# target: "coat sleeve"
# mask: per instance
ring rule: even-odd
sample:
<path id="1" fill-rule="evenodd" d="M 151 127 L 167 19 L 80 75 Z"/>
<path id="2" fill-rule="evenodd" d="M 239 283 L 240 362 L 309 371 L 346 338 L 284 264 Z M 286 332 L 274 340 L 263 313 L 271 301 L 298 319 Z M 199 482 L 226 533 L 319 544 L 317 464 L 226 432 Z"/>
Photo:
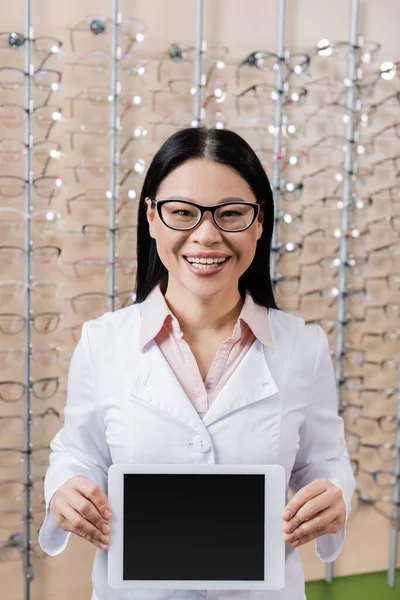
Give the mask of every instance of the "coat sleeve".
<path id="1" fill-rule="evenodd" d="M 327 534 L 318 538 L 315 542 L 316 555 L 324 562 L 330 562 L 335 560 L 341 552 L 344 543 L 347 521 L 351 507 L 351 500 L 355 487 L 355 483 L 345 442 L 343 419 L 338 415 L 337 394 L 337 388 L 326 334 L 320 326 L 306 326 L 317 329 L 317 348 L 309 401 L 304 421 L 300 429 L 300 442 L 289 485 L 295 492 L 314 480 L 321 478 L 329 479 L 334 485 L 341 489 L 346 507 L 346 522 L 342 529 L 334 534 Z"/>
<path id="2" fill-rule="evenodd" d="M 88 322 L 82 326 L 81 338 L 74 351 L 69 367 L 67 401 L 64 413 L 64 422 L 63 426 L 50 443 L 51 450 L 49 467 L 46 474 L 44 485 L 46 509 L 46 516 L 39 533 L 39 543 L 42 549 L 49 555 L 56 555 L 62 552 L 66 547 L 70 534 L 60 529 L 56 524 L 49 510 L 49 503 L 55 492 L 72 477 L 79 474 L 97 483 L 107 493 L 108 469 L 111 464 L 111 458 L 106 439 L 104 424 L 99 414 L 97 400 L 96 384 L 94 376 L 88 337 Z"/>

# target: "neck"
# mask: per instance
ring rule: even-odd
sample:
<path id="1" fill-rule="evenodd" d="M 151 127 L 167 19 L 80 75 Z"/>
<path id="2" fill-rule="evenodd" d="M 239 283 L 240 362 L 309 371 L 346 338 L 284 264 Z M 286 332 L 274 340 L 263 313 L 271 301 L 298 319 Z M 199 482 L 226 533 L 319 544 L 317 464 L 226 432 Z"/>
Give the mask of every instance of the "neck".
<path id="1" fill-rule="evenodd" d="M 206 335 L 227 332 L 231 335 L 240 314 L 244 302 L 237 287 L 229 291 L 225 289 L 220 293 L 208 298 L 202 298 L 194 295 L 186 289 L 179 286 L 179 288 L 169 281 L 165 295 L 165 299 L 171 311 L 178 320 L 182 331 L 185 337 L 193 339 Z"/>

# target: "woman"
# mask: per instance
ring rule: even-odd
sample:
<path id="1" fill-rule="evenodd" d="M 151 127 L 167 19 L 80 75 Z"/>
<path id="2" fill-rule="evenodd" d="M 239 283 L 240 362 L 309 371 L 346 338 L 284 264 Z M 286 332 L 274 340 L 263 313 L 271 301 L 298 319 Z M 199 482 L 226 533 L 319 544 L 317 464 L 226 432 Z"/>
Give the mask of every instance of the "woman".
<path id="1" fill-rule="evenodd" d="M 286 544 L 286 586 L 277 592 L 184 591 L 184 599 L 274 599 L 303 600 L 304 578 L 297 546 L 316 539 L 316 552 L 323 562 L 336 559 L 342 548 L 354 481 L 344 440 L 342 419 L 337 416 L 335 383 L 327 339 L 319 325 L 305 326 L 304 320 L 277 309 L 269 273 L 270 246 L 274 220 L 273 202 L 269 181 L 257 156 L 241 136 L 226 130 L 191 128 L 177 132 L 167 140 L 155 156 L 146 175 L 139 205 L 138 226 L 136 304 L 86 323 L 70 364 L 65 424 L 51 443 L 52 453 L 45 483 L 47 515 L 38 538 L 43 549 L 53 556 L 64 549 L 72 531 L 97 545 L 93 571 L 94 599 L 140 599 L 165 600 L 177 597 L 172 591 L 148 590 L 116 593 L 106 587 L 106 568 L 110 513 L 106 493 L 108 467 L 114 462 L 161 463 L 281 464 L 286 470 L 286 486 L 296 492 L 285 508 L 282 523 Z"/>

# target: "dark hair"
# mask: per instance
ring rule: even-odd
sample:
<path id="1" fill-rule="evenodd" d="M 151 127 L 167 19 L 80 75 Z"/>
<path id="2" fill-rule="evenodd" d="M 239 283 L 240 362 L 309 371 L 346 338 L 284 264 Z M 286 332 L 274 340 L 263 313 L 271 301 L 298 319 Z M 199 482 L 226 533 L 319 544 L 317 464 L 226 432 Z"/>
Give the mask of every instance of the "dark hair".
<path id="1" fill-rule="evenodd" d="M 150 236 L 145 201 L 146 197 L 155 198 L 159 187 L 163 180 L 176 168 L 189 160 L 198 158 L 207 159 L 231 167 L 248 183 L 264 212 L 263 233 L 258 241 L 254 258 L 251 264 L 239 279 L 239 291 L 244 298 L 247 289 L 255 302 L 267 308 L 278 308 L 275 301 L 270 274 L 270 259 L 271 241 L 274 223 L 274 213 L 273 198 L 269 180 L 261 163 L 254 151 L 244 139 L 233 131 L 202 127 L 181 129 L 167 139 L 155 155 L 146 174 L 139 202 L 137 233 L 137 257 L 136 302 L 142 302 L 157 284 L 161 283 L 165 292 L 168 272 L 158 256 L 155 240 Z"/>

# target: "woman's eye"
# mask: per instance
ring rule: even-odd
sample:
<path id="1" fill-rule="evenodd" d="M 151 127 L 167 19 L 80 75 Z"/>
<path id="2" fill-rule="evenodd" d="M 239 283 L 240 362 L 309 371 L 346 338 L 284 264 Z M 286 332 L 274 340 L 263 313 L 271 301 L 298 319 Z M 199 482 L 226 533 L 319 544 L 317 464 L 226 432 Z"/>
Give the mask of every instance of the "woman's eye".
<path id="1" fill-rule="evenodd" d="M 241 214 L 239 212 L 235 211 L 226 211 L 220 216 L 224 217 L 241 216 Z"/>
<path id="2" fill-rule="evenodd" d="M 176 210 L 175 212 L 174 210 L 172 214 L 175 214 L 181 216 L 188 216 L 190 215 L 189 211 L 185 210 Z"/>

